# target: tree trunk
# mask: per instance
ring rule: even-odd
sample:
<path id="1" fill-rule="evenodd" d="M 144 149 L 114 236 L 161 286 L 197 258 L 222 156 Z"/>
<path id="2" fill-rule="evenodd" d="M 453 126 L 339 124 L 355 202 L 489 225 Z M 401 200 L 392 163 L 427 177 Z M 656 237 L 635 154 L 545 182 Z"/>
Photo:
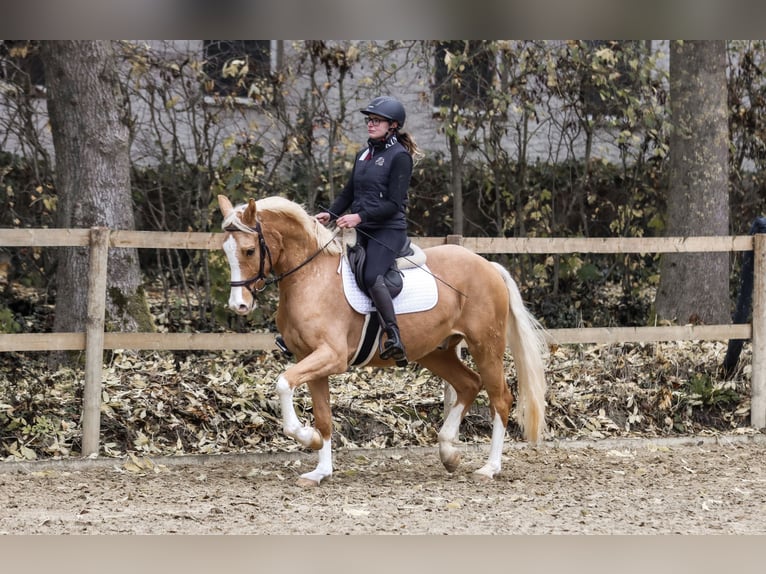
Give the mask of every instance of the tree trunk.
<path id="1" fill-rule="evenodd" d="M 130 186 L 129 142 L 124 100 L 117 72 L 117 64 L 111 41 L 42 41 L 41 54 L 46 69 L 47 101 L 55 154 L 55 179 L 58 197 L 57 224 L 64 228 L 86 228 L 101 226 L 114 230 L 130 230 L 135 228 Z M 151 320 L 140 283 L 140 270 L 136 249 L 110 249 L 108 265 L 106 321 L 107 329 L 125 331 L 152 330 Z M 54 327 L 55 332 L 85 331 L 86 293 L 89 254 L 86 248 L 61 248 L 58 260 L 56 309 Z"/>
<path id="2" fill-rule="evenodd" d="M 670 100 L 673 129 L 670 141 L 670 191 L 668 197 L 667 232 L 668 236 L 727 235 L 729 231 L 726 46 L 724 41 L 671 41 L 670 62 Z M 658 318 L 676 321 L 681 324 L 702 322 L 707 324 L 728 323 L 730 318 L 729 273 L 729 253 L 691 253 L 687 254 L 664 254 L 661 263 L 661 277 L 655 304 Z"/>

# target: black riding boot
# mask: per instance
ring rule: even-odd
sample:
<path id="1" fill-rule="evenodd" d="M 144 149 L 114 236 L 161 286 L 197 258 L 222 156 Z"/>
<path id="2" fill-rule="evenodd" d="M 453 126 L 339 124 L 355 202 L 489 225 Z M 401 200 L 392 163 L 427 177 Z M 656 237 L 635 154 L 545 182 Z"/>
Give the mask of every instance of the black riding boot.
<path id="1" fill-rule="evenodd" d="M 382 326 L 387 337 L 384 343 L 381 339 L 380 348 L 380 357 L 383 359 L 393 358 L 396 362 L 397 366 L 406 366 L 407 359 L 404 347 L 401 340 L 391 295 L 384 281 L 383 276 L 378 275 L 375 282 L 369 289 L 370 296 L 375 306 Z"/>

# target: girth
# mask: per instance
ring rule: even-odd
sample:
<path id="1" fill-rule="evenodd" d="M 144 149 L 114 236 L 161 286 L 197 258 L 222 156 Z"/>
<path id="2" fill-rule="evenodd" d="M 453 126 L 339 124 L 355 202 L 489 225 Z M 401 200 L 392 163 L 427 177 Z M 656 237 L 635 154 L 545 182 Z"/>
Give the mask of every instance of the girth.
<path id="1" fill-rule="evenodd" d="M 362 366 L 371 360 L 378 348 L 378 343 L 381 333 L 380 323 L 377 313 L 370 313 L 365 316 L 365 321 L 362 330 L 362 334 L 355 353 L 350 362 L 350 366 Z"/>

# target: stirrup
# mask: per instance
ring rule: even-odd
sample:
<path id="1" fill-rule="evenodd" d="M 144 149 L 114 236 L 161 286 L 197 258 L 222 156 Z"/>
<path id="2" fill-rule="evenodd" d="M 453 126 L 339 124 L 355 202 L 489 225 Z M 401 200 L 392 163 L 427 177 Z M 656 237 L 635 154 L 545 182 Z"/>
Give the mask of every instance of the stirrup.
<path id="1" fill-rule="evenodd" d="M 395 341 L 389 338 L 384 342 L 386 343 L 381 342 L 379 348 L 380 355 L 381 359 L 386 360 L 392 358 L 394 359 L 397 366 L 402 367 L 407 365 L 408 363 L 405 350 L 400 340 L 398 346 Z"/>
<path id="2" fill-rule="evenodd" d="M 275 339 L 275 344 L 283 354 L 288 358 L 293 358 L 293 353 L 289 349 L 286 344 L 282 336 L 278 335 Z"/>

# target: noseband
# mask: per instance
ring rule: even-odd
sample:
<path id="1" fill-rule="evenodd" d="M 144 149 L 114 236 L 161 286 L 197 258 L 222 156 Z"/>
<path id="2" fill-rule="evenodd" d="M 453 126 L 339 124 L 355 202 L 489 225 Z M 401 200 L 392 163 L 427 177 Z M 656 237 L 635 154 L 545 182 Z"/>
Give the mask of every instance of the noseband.
<path id="1" fill-rule="evenodd" d="M 278 275 L 274 274 L 271 252 L 264 238 L 260 221 L 256 221 L 255 227 L 250 227 L 246 226 L 240 222 L 241 226 L 237 225 L 228 226 L 223 230 L 230 233 L 236 232 L 253 233 L 258 235 L 260 257 L 258 274 L 251 278 L 243 280 L 230 282 L 230 287 L 246 287 L 251 294 L 255 298 L 256 294 L 261 292 L 267 287 L 272 284 L 277 283 L 286 277 L 297 271 L 315 258 L 335 239 L 335 234 L 331 237 L 329 241 L 304 261 L 292 269 L 282 274 Z M 272 274 L 272 277 L 267 277 L 264 262 L 268 257 L 269 267 L 268 272 Z M 259 287 L 254 286 L 261 280 L 263 284 Z"/>

